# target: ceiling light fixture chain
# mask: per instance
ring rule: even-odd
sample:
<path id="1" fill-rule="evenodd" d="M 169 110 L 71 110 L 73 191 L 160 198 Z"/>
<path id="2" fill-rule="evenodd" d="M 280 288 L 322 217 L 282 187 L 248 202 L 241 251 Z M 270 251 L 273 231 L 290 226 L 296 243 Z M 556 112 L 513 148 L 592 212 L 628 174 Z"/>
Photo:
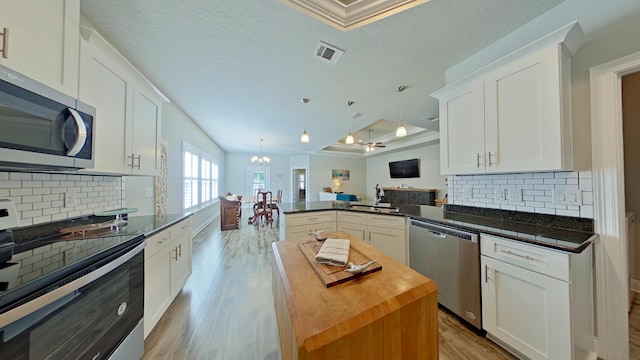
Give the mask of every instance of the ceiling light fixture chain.
<path id="1" fill-rule="evenodd" d="M 264 139 L 260 138 L 262 139 L 259 139 L 260 143 L 259 150 L 260 148 L 259 156 L 254 156 L 251 158 L 251 162 L 260 166 L 270 163 L 270 158 L 266 156 L 263 156 L 262 151 L 262 143 Z"/>
<path id="2" fill-rule="evenodd" d="M 305 109 L 303 121 L 304 126 L 304 130 L 301 136 L 300 141 L 300 142 L 304 143 L 308 143 L 310 140 L 309 136 L 306 129 L 306 111 Z M 310 100 L 311 99 L 305 98 L 301 99 L 301 101 L 303 104 L 307 104 Z"/>
<path id="3" fill-rule="evenodd" d="M 396 90 L 398 93 L 400 108 L 400 124 L 396 130 L 396 137 L 402 137 L 407 135 L 406 129 L 404 125 L 403 124 L 402 101 L 400 95 L 400 93 L 406 89 L 406 86 L 402 85 L 399 85 Z"/>

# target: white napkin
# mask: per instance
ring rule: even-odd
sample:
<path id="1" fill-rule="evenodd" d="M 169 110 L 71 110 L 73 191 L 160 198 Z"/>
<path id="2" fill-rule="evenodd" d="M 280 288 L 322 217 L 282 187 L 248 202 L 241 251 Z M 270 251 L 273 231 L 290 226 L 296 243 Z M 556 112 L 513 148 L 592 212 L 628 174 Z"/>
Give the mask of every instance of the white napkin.
<path id="1" fill-rule="evenodd" d="M 345 267 L 348 261 L 350 245 L 350 241 L 347 239 L 327 238 L 321 248 L 315 257 L 316 262 L 323 264 Z"/>

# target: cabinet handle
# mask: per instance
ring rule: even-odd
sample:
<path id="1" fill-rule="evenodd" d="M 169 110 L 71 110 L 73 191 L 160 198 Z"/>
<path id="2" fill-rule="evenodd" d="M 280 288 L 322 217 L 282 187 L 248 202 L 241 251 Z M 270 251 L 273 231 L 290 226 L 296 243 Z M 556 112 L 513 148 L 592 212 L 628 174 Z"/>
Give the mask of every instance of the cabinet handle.
<path id="1" fill-rule="evenodd" d="M 8 58 L 8 45 L 9 29 L 5 27 L 4 27 L 2 32 L 0 34 L 3 38 L 2 43 L 2 50 L 0 50 L 1 54 L 2 52 L 2 57 L 6 59 Z"/>
<path id="2" fill-rule="evenodd" d="M 528 260 L 534 260 L 536 259 L 532 257 L 527 255 L 523 255 L 507 250 L 501 249 L 500 251 L 507 254 L 519 257 L 524 258 Z"/>
<path id="3" fill-rule="evenodd" d="M 365 241 L 366 241 L 365 236 L 365 230 L 362 230 L 362 240 Z"/>
<path id="4" fill-rule="evenodd" d="M 127 163 L 127 167 L 131 167 L 133 170 L 134 166 L 134 157 L 135 155 L 133 153 L 130 155 L 126 157 L 131 160 L 131 164 Z"/>
<path id="5" fill-rule="evenodd" d="M 370 229 L 368 233 L 368 238 L 367 240 L 370 244 L 371 240 L 371 232 Z"/>
<path id="6" fill-rule="evenodd" d="M 171 251 L 174 252 L 175 252 L 175 258 L 172 257 L 173 260 L 177 261 L 178 259 L 178 249 L 177 247 Z"/>
<path id="7" fill-rule="evenodd" d="M 480 155 L 481 154 L 477 153 L 477 168 L 480 168 Z"/>
<path id="8" fill-rule="evenodd" d="M 140 169 L 141 167 L 141 155 L 137 155 L 139 156 L 135 157 L 137 159 L 138 165 L 137 163 L 137 168 Z M 131 163 L 133 164 L 133 162 Z M 133 165 L 131 166 L 133 167 Z"/>
<path id="9" fill-rule="evenodd" d="M 489 166 L 490 167 L 491 167 L 493 163 L 492 160 L 492 154 L 489 150 L 488 154 Z M 493 154 L 494 157 L 497 154 Z"/>
<path id="10" fill-rule="evenodd" d="M 484 278 L 485 283 L 488 283 L 489 278 L 488 276 L 489 270 L 492 270 L 493 272 L 493 269 L 489 268 L 488 265 L 485 265 L 485 280 Z"/>
<path id="11" fill-rule="evenodd" d="M 181 248 L 181 244 L 179 244 L 178 249 L 179 253 L 179 257 L 182 257 Z"/>

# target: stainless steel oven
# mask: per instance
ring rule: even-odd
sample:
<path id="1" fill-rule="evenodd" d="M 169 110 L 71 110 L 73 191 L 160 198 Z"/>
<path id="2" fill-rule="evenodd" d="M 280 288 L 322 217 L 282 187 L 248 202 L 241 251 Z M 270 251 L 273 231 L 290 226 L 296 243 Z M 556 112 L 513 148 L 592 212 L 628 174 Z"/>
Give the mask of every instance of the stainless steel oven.
<path id="1" fill-rule="evenodd" d="M 60 254 L 61 262 L 67 256 L 74 266 L 66 265 L 48 275 L 41 276 L 35 281 L 22 279 L 25 283 L 0 297 L 0 359 L 140 359 L 144 352 L 142 323 L 144 298 L 144 235 L 135 239 L 124 242 L 116 237 L 107 240 L 99 239 L 76 241 L 77 248 L 52 244 L 36 247 L 23 253 L 46 255 L 44 250 L 66 249 Z M 17 255 L 4 266 L 16 266 L 22 269 L 31 265 L 30 257 Z M 76 257 L 87 251 L 94 254 L 79 261 Z M 109 249 L 87 250 L 98 245 Z M 55 276 L 58 280 L 51 282 L 51 276 Z M 28 272 L 19 272 L 28 276 Z"/>
<path id="2" fill-rule="evenodd" d="M 92 107 L 0 65 L 0 167 L 7 169 L 23 169 L 52 170 L 74 168 L 92 168 L 94 163 L 93 135 L 95 111 Z"/>

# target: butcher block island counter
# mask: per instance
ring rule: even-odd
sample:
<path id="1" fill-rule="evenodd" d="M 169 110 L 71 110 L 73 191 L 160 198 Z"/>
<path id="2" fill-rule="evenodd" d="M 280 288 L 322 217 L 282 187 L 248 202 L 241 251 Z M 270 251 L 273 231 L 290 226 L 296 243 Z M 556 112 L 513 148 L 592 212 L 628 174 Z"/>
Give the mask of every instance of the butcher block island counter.
<path id="1" fill-rule="evenodd" d="M 310 240 L 286 240 L 273 243 L 273 292 L 282 359 L 367 359 L 438 359 L 438 324 L 436 283 L 345 232 L 334 232 L 326 234 L 330 238 L 350 239 L 351 251 L 356 250 L 371 259 L 377 260 L 382 266 L 382 270 L 370 273 L 334 286 L 326 288 L 297 245 Z"/>

